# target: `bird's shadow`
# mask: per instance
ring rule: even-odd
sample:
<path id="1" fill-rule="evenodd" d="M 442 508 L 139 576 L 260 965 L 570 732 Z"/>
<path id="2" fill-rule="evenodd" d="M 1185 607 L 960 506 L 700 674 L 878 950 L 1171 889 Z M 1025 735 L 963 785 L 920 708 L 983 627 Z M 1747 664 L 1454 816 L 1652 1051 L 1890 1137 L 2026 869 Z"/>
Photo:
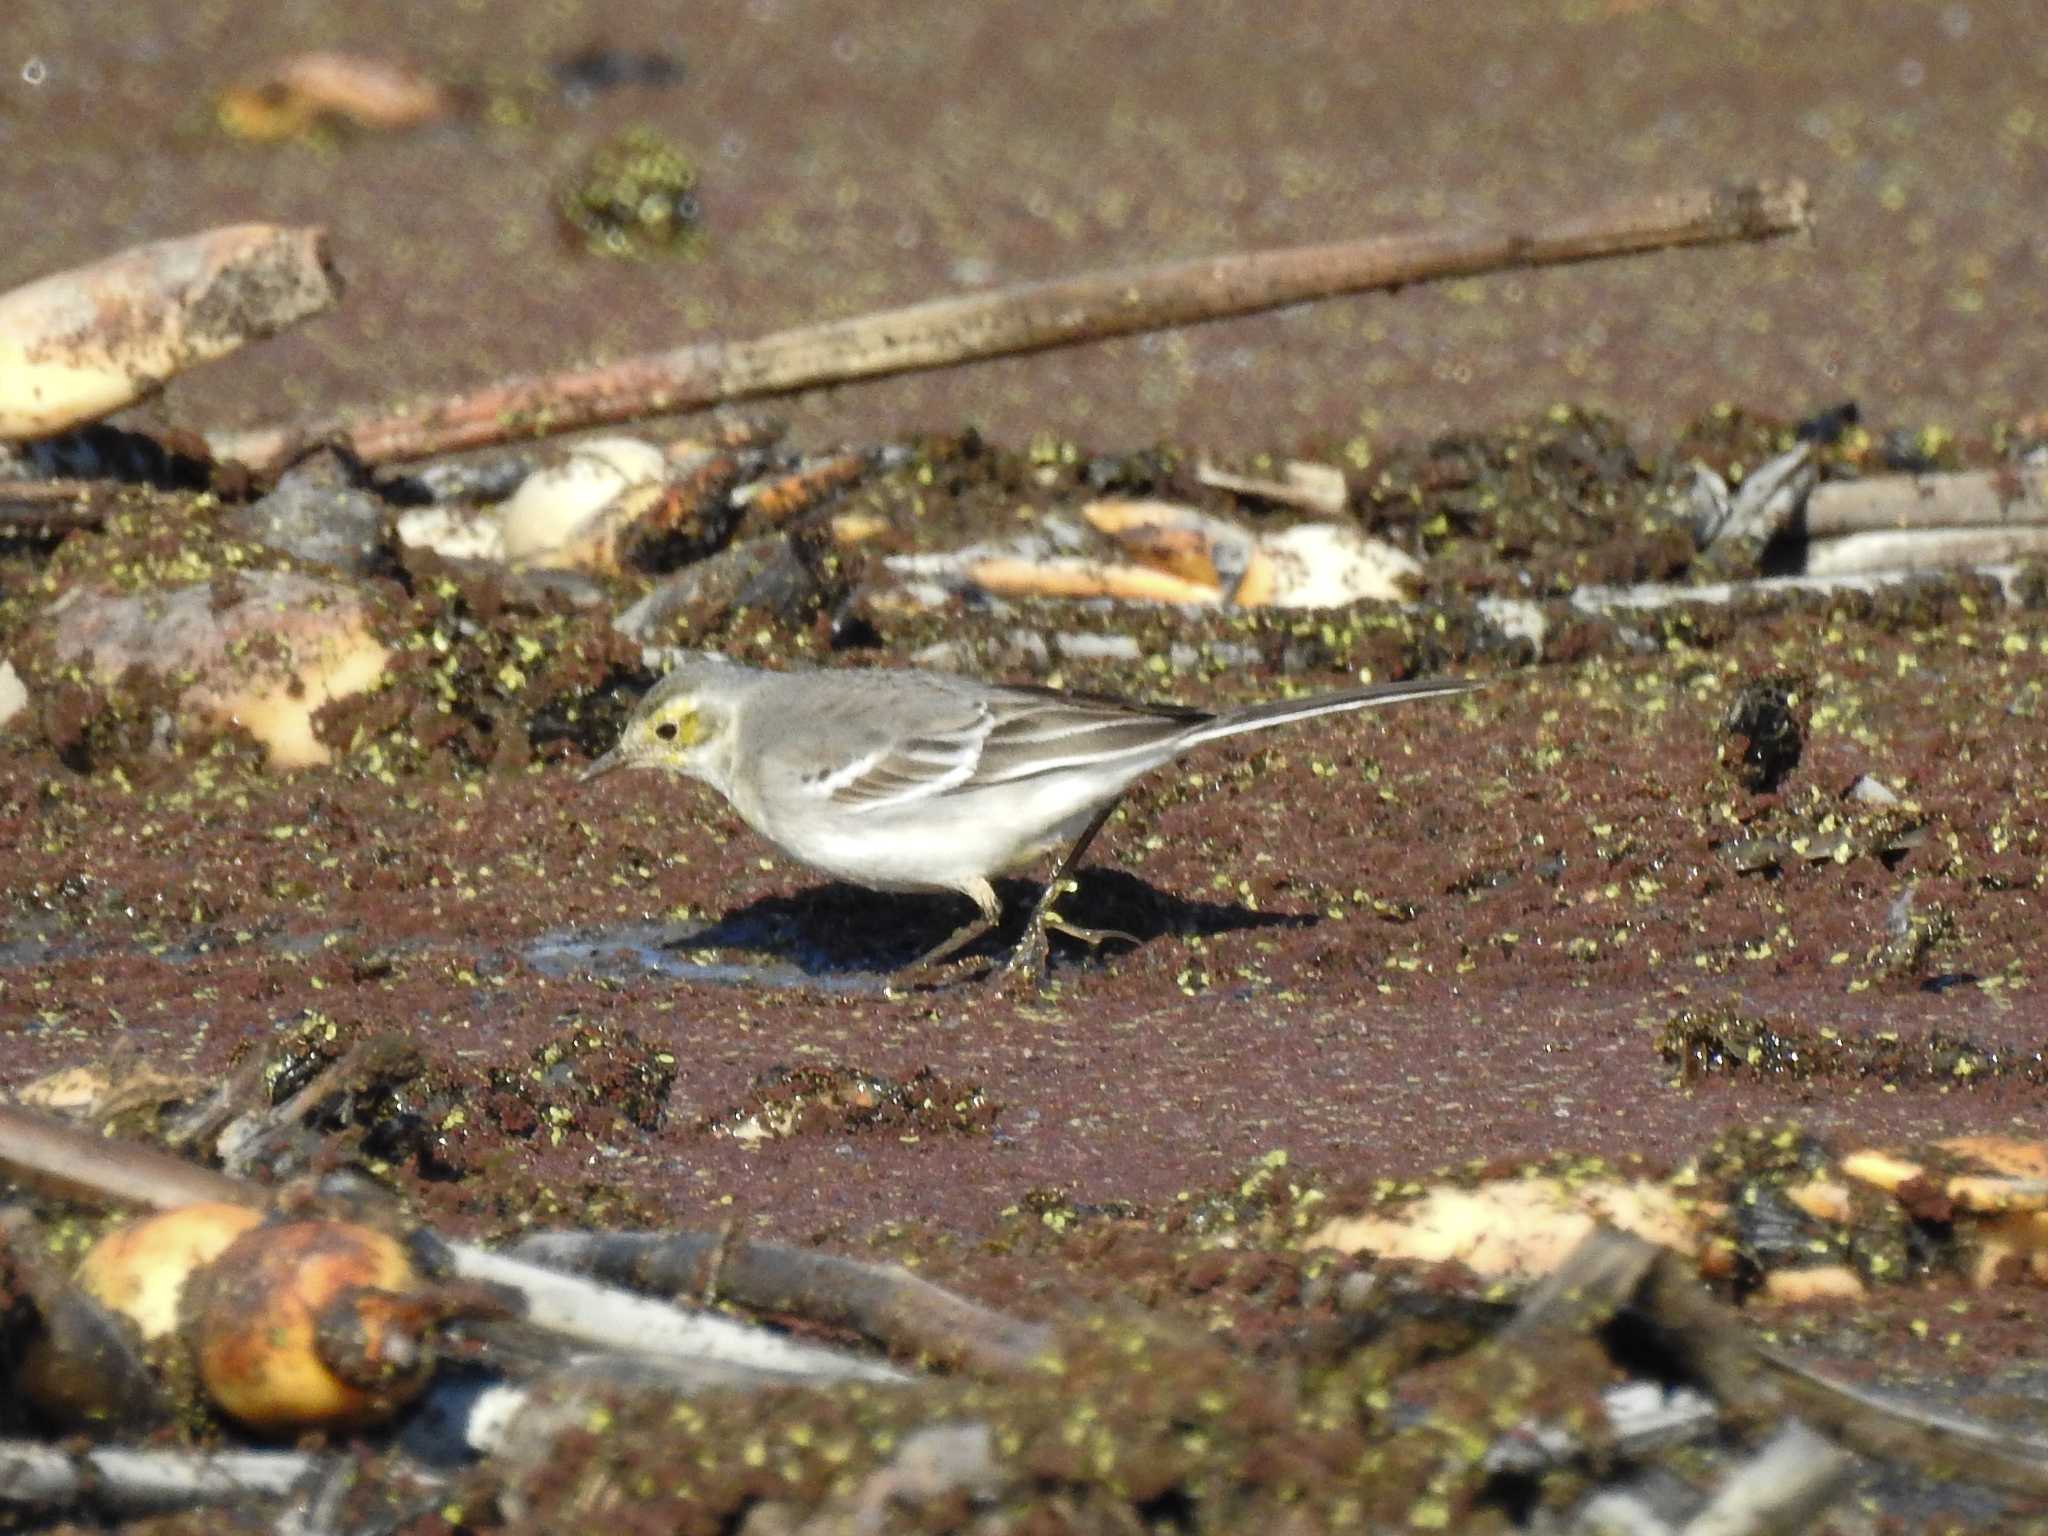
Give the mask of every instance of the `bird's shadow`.
<path id="1" fill-rule="evenodd" d="M 734 909 L 690 938 L 688 946 L 725 948 L 770 955 L 813 976 L 891 972 L 910 965 L 972 917 L 974 908 L 965 897 L 940 894 L 885 894 L 834 881 L 789 895 L 763 898 Z M 1316 914 L 1263 912 L 1240 904 L 1191 900 L 1164 892 L 1120 870 L 1084 870 L 1054 908 L 1061 918 L 1078 927 L 1121 931 L 1143 944 L 1164 936 L 1197 936 L 1261 928 L 1306 928 L 1321 920 Z M 1042 884 L 1007 878 L 995 883 L 1004 916 L 999 925 L 960 953 L 959 960 L 1001 962 L 1018 943 Z M 1054 959 L 1089 947 L 1054 932 L 1051 936 Z M 1112 938 L 1099 947 L 1106 951 L 1127 947 Z"/>

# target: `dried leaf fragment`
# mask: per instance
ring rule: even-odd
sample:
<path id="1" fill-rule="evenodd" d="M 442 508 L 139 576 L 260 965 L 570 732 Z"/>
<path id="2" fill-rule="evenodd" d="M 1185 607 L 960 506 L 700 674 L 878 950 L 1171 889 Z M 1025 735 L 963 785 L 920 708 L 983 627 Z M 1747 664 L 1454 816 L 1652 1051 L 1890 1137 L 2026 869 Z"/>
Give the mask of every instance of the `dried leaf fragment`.
<path id="1" fill-rule="evenodd" d="M 216 112 L 222 127 L 235 136 L 262 143 L 293 138 L 324 123 L 340 122 L 357 128 L 396 130 L 417 126 L 449 115 L 454 108 L 450 94 L 436 82 L 404 63 L 345 53 L 318 51 L 286 57 L 221 93 Z"/>
<path id="2" fill-rule="evenodd" d="M 1086 520 L 1136 560 L 1217 586 L 1219 600 L 1240 607 L 1324 608 L 1364 601 L 1399 601 L 1408 598 L 1423 569 L 1410 555 L 1346 522 L 1319 519 L 1257 532 L 1195 508 L 1163 500 L 1109 500 L 1092 501 L 1082 509 Z"/>
<path id="3" fill-rule="evenodd" d="M 1143 565 L 1131 565 L 1073 557 L 1055 557 L 1044 559 L 992 558 L 973 561 L 963 572 L 970 584 L 993 596 L 1027 598 L 1105 598 L 1145 602 L 1215 604 L 1218 596 L 1216 588 Z"/>

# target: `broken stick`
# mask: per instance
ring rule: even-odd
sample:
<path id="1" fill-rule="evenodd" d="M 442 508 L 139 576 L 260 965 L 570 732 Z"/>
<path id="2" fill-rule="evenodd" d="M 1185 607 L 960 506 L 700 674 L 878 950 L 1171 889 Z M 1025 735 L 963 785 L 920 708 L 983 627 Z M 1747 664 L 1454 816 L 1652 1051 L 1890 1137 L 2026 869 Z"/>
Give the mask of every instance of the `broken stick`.
<path id="1" fill-rule="evenodd" d="M 1827 482 L 1815 487 L 1805 502 L 1803 530 L 1807 538 L 1912 530 L 2048 527 L 2048 467 L 2030 466 L 1949 474 L 1897 475 Z"/>
<path id="2" fill-rule="evenodd" d="M 1536 228 L 1481 226 L 1196 259 L 1009 287 L 736 341 L 711 340 L 603 365 L 521 377 L 410 407 L 211 436 L 213 454 L 267 476 L 319 443 L 341 443 L 366 463 L 380 464 L 863 378 L 932 368 L 1263 311 L 1316 299 L 1511 268 L 1564 264 L 1673 247 L 1772 238 L 1810 228 L 1808 189 L 1795 181 L 1744 183 L 1631 200 Z"/>
<path id="3" fill-rule="evenodd" d="M 720 1293 L 755 1311 L 790 1313 L 811 1322 L 850 1328 L 871 1339 L 929 1356 L 939 1363 L 1007 1374 L 1030 1370 L 1054 1345 L 1052 1329 L 996 1313 L 899 1268 L 748 1240 L 722 1247 L 719 1234 L 550 1232 L 530 1235 L 511 1248 L 511 1256 L 642 1290 L 671 1293 L 687 1291 L 716 1258 Z"/>
<path id="4" fill-rule="evenodd" d="M 1821 578 L 1899 571 L 1925 571 L 1989 565 L 2048 557 L 2048 525 L 2014 525 L 2005 527 L 1940 527 L 1854 534 L 1812 540 L 1805 548 L 1802 573 Z"/>

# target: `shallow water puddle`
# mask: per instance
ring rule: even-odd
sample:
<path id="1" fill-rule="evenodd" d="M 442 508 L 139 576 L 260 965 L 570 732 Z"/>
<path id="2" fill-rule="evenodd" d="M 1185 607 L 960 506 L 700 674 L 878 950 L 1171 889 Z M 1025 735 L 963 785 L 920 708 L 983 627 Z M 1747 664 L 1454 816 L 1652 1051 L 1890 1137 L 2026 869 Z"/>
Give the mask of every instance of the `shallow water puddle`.
<path id="1" fill-rule="evenodd" d="M 740 961 L 712 957 L 723 953 L 727 946 L 754 947 L 760 936 L 735 932 L 733 923 L 687 923 L 669 922 L 558 930 L 529 941 L 517 951 L 523 960 L 547 976 L 625 979 L 648 975 L 719 984 L 817 990 L 846 995 L 878 996 L 886 990 L 887 972 L 832 970 L 820 956 L 800 952 L 799 957 Z"/>

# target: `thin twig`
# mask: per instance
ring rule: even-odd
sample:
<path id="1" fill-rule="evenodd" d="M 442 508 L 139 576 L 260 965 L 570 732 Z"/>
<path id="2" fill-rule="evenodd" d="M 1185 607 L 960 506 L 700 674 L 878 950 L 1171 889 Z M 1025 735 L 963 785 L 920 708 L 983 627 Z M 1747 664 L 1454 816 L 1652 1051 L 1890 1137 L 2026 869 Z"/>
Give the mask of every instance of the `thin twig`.
<path id="1" fill-rule="evenodd" d="M 906 1379 L 895 1369 L 840 1351 L 796 1341 L 764 1329 L 715 1315 L 686 1312 L 674 1306 L 526 1260 L 462 1244 L 448 1246 L 448 1271 L 457 1277 L 504 1287 L 522 1298 L 525 1322 L 593 1347 L 630 1354 L 708 1360 L 814 1380 L 896 1381 Z"/>
<path id="2" fill-rule="evenodd" d="M 0 531 L 18 528 L 37 529 L 52 532 L 99 529 L 108 517 L 101 488 L 87 482 L 70 479 L 31 481 L 0 480 Z"/>
<path id="3" fill-rule="evenodd" d="M 706 1263 L 717 1259 L 719 1296 L 755 1311 L 793 1315 L 810 1322 L 851 1329 L 877 1342 L 945 1364 L 1003 1372 L 1027 1370 L 1052 1344 L 1052 1330 L 995 1312 L 898 1268 L 759 1242 L 722 1243 L 718 1234 L 611 1233 L 558 1232 L 531 1235 L 512 1247 L 513 1255 L 651 1292 L 675 1294 L 697 1290 Z"/>
<path id="4" fill-rule="evenodd" d="M 148 1146 L 103 1137 L 14 1105 L 0 1104 L 0 1178 L 29 1184 L 66 1197 L 109 1201 L 158 1209 L 214 1201 L 260 1206 L 265 1202 L 265 1191 Z"/>
<path id="5" fill-rule="evenodd" d="M 1914 570 L 1858 573 L 1833 576 L 1784 576 L 1695 585 L 1646 583 L 1625 586 L 1585 585 L 1574 590 L 1567 601 L 1569 610 L 1578 614 L 1606 616 L 1633 611 L 1648 612 L 1685 605 L 1725 606 L 1762 600 L 1827 598 L 1846 593 L 1871 594 L 1935 583 L 1961 575 L 1978 575 L 1998 583 L 2005 598 L 2012 600 L 2020 565 L 2000 562 L 1934 571 Z"/>
<path id="6" fill-rule="evenodd" d="M 1515 1318 L 1499 1333 L 1500 1340 L 1520 1346 L 1565 1333 L 1588 1334 L 1605 1324 L 1640 1288 L 1660 1252 L 1655 1246 L 1614 1229 L 1598 1227 L 1573 1249 L 1562 1264 L 1534 1284 L 1520 1299 Z"/>
<path id="7" fill-rule="evenodd" d="M 403 1083 L 419 1072 L 419 1049 L 408 1040 L 394 1033 L 377 1033 L 358 1041 L 282 1104 L 242 1114 L 222 1130 L 215 1148 L 226 1173 L 239 1178 L 262 1168 L 274 1175 L 294 1161 L 304 1161 L 309 1154 L 292 1146 L 296 1139 L 312 1140 L 316 1133 L 309 1123 L 316 1109 L 344 1094 L 362 1095 L 381 1083 Z"/>
<path id="8" fill-rule="evenodd" d="M 0 1505 L 77 1510 L 131 1516 L 285 1496 L 322 1466 L 323 1458 L 290 1451 L 194 1452 L 105 1448 L 70 1453 L 33 1442 L 0 1440 Z"/>
<path id="9" fill-rule="evenodd" d="M 1668 1341 L 1680 1350 L 1688 1367 L 1737 1413 L 1762 1420 L 1794 1414 L 1848 1448 L 1882 1462 L 1897 1462 L 2032 1494 L 2048 1494 L 2048 1443 L 1878 1395 L 1830 1378 L 1781 1353 L 1758 1346 L 1730 1309 L 1707 1294 L 1683 1259 L 1664 1251 L 1650 1270 L 1638 1299 L 1638 1307 Z"/>
<path id="10" fill-rule="evenodd" d="M 1563 264 L 1681 246 L 1766 239 L 1809 229 L 1808 193 L 1802 182 L 1747 182 L 1631 200 L 1536 228 L 1482 226 L 1189 260 L 1011 287 L 737 341 L 708 341 L 604 365 L 522 377 L 404 409 L 220 434 L 209 439 L 214 455 L 266 475 L 319 442 L 341 442 L 366 463 L 383 463 L 731 401 L 1196 323 L 1346 294 L 1507 269 Z"/>

